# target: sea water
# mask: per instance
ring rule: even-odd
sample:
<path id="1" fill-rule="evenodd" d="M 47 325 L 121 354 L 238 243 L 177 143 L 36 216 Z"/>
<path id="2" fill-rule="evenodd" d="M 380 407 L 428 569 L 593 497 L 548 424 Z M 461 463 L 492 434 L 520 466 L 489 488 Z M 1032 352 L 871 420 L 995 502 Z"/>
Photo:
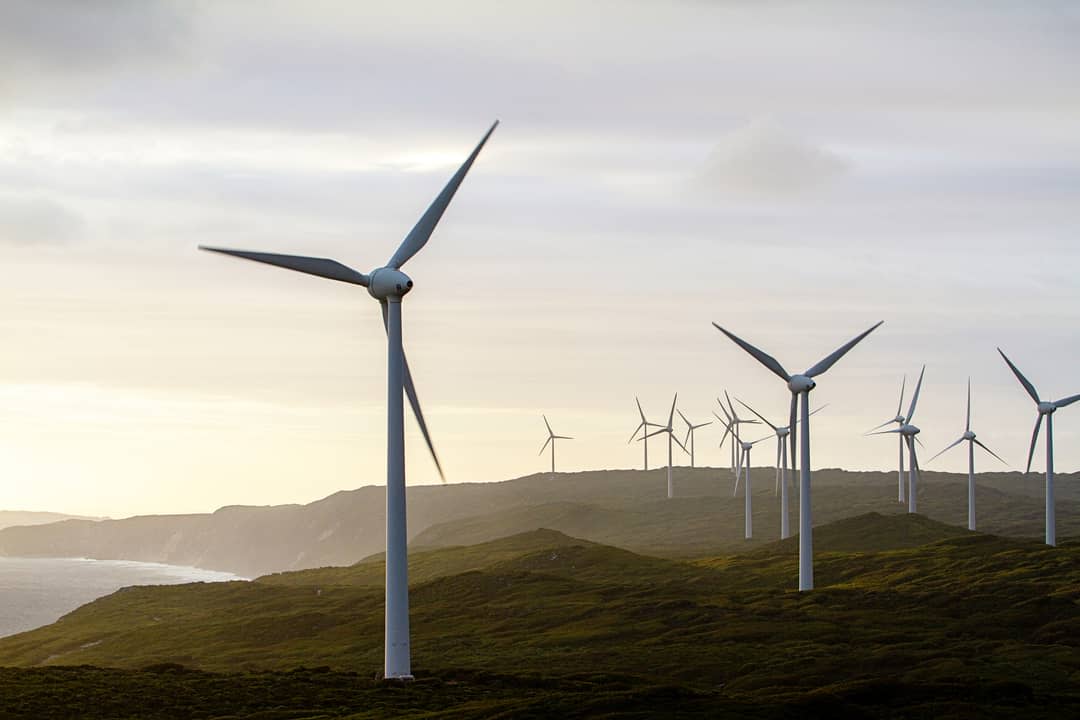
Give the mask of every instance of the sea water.
<path id="1" fill-rule="evenodd" d="M 16 558 L 0 557 L 0 636 L 6 636 L 49 624 L 78 607 L 126 586 L 139 585 L 163 585 L 193 582 L 215 582 L 244 579 L 231 574 L 189 567 L 130 561 L 71 558 Z"/>

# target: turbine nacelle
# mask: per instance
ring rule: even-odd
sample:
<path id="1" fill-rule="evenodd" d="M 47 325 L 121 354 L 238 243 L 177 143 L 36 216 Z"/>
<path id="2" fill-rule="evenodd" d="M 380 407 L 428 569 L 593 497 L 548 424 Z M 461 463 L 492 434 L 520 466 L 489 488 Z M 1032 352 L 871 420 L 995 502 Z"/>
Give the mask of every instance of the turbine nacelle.
<path id="1" fill-rule="evenodd" d="M 780 427 L 776 429 L 776 435 L 781 438 L 787 437 L 791 432 L 790 428 L 785 426 L 786 427 Z"/>
<path id="2" fill-rule="evenodd" d="M 1037 408 L 1040 415 L 1050 415 L 1056 411 L 1057 407 L 1056 403 L 1045 401 L 1038 402 Z"/>
<path id="3" fill-rule="evenodd" d="M 788 381 L 788 386 L 791 392 L 794 393 L 808 392 L 816 387 L 815 381 L 811 378 L 805 375 L 793 375 Z"/>
<path id="4" fill-rule="evenodd" d="M 921 432 L 920 428 L 911 424 L 903 424 L 899 429 L 900 434 L 907 436 L 914 436 Z"/>
<path id="5" fill-rule="evenodd" d="M 387 300 L 391 298 L 400 298 L 412 289 L 413 281 L 404 273 L 396 268 L 388 267 L 382 267 L 372 272 L 369 276 L 368 292 L 373 297 L 381 301 Z"/>
<path id="6" fill-rule="evenodd" d="M 963 434 L 962 439 L 964 440 L 971 441 L 976 438 L 976 434 L 972 431 L 968 430 Z"/>
<path id="7" fill-rule="evenodd" d="M 750 450 L 753 446 L 753 442 L 741 441 L 741 443 L 740 444 L 743 450 Z"/>

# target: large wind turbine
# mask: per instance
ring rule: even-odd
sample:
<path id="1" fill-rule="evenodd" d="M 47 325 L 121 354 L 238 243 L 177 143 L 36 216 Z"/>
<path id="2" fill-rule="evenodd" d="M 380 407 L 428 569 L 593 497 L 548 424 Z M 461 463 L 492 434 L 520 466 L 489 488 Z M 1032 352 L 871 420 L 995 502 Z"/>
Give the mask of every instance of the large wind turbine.
<path id="1" fill-rule="evenodd" d="M 674 497 L 673 479 L 672 471 L 673 459 L 673 444 L 678 444 L 682 451 L 687 452 L 686 448 L 675 437 L 673 429 L 673 421 L 677 396 L 676 392 L 673 401 L 667 424 L 652 432 L 644 435 L 640 440 L 647 443 L 647 438 L 661 434 L 668 434 L 668 440 L 667 490 L 667 497 L 670 499 Z"/>
<path id="2" fill-rule="evenodd" d="M 1040 427 L 1045 416 L 1047 425 L 1046 436 L 1046 474 L 1045 497 L 1045 544 L 1056 546 L 1056 523 L 1054 493 L 1053 448 L 1053 413 L 1057 410 L 1080 400 L 1080 394 L 1075 395 L 1055 401 L 1041 401 L 1035 388 L 999 348 L 997 349 L 1029 395 L 1037 405 L 1038 417 L 1033 431 L 1025 473 L 1029 473 Z"/>
<path id="3" fill-rule="evenodd" d="M 683 443 L 684 447 L 689 446 L 690 462 L 691 469 L 695 467 L 695 438 L 694 434 L 697 429 L 710 425 L 713 421 L 707 421 L 703 423 L 695 424 L 691 423 L 679 409 L 678 414 L 687 426 L 687 431 L 686 438 Z"/>
<path id="4" fill-rule="evenodd" d="M 648 431 L 649 427 L 660 428 L 664 426 L 648 421 L 645 416 L 639 400 L 635 396 L 635 400 L 641 421 L 628 441 L 628 444 L 637 439 L 638 433 L 644 431 L 643 435 L 644 457 L 644 470 L 648 471 L 649 467 L 648 462 L 648 442 L 647 444 Z"/>
<path id="5" fill-rule="evenodd" d="M 800 375 L 790 375 L 777 360 L 729 332 L 714 322 L 714 326 L 751 355 L 768 369 L 785 381 L 792 395 L 789 426 L 793 428 L 797 421 L 802 423 L 800 434 L 800 525 L 799 548 L 799 590 L 804 591 L 813 589 L 813 564 L 810 471 L 809 393 L 817 386 L 813 378 L 824 373 L 849 351 L 883 322 L 879 322 L 844 345 Z M 795 450 L 795 434 L 791 433 L 792 456 Z"/>
<path id="6" fill-rule="evenodd" d="M 904 456 L 905 442 L 902 435 L 898 439 L 898 458 L 899 462 L 898 479 L 898 502 L 902 504 L 905 502 L 905 467 Z M 867 435 L 894 423 L 899 427 L 905 424 L 905 418 L 902 412 L 903 399 L 906 383 L 906 374 L 902 380 L 902 386 L 896 414 L 893 418 L 867 431 Z"/>
<path id="7" fill-rule="evenodd" d="M 968 441 L 968 529 L 973 531 L 976 529 L 975 510 L 974 445 L 977 445 L 1003 463 L 1006 462 L 980 441 L 976 439 L 976 435 L 971 429 L 971 385 L 969 377 L 967 389 L 967 408 L 965 432 L 960 438 L 931 458 L 928 462 L 932 461 L 950 449 L 965 441 Z"/>
<path id="8" fill-rule="evenodd" d="M 569 440 L 574 438 L 567 436 L 559 436 L 554 434 L 549 423 L 546 418 L 546 415 L 542 415 L 548 433 L 548 437 L 538 454 L 542 454 L 549 444 L 551 448 L 551 476 L 554 477 L 555 471 L 555 441 L 561 439 L 565 439 Z"/>
<path id="9" fill-rule="evenodd" d="M 402 342 L 402 299 L 413 288 L 413 282 L 400 268 L 424 247 L 472 165 L 497 125 L 496 121 L 406 237 L 386 265 L 366 275 L 330 259 L 205 247 L 199 248 L 364 287 L 381 305 L 384 325 L 388 336 L 388 408 L 386 515 L 384 677 L 396 679 L 411 679 L 408 583 L 404 444 L 403 391 L 407 395 L 418 425 L 442 477 L 442 471 L 436 456 L 405 357 Z"/>
<path id="10" fill-rule="evenodd" d="M 772 429 L 777 440 L 776 483 L 781 499 L 781 540 L 790 537 L 789 505 L 788 496 L 788 464 L 787 439 L 793 430 L 788 426 L 777 426 L 773 424 L 746 403 L 735 398 L 746 408 Z M 813 415 L 825 407 L 824 405 L 809 413 L 809 415 Z"/>
<path id="11" fill-rule="evenodd" d="M 904 423 L 897 428 L 870 434 L 898 434 L 903 442 L 907 445 L 909 456 L 909 478 L 907 491 L 908 507 L 908 513 L 913 514 L 917 512 L 917 489 L 919 470 L 915 445 L 918 441 L 917 436 L 922 430 L 911 423 L 919 396 L 925 371 L 925 364 L 921 369 L 919 377 Z"/>

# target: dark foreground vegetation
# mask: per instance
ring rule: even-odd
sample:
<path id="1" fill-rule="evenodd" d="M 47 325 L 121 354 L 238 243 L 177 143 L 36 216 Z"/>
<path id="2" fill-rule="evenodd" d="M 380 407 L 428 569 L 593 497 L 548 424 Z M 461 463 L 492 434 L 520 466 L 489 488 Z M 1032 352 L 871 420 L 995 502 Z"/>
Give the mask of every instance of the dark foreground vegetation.
<path id="1" fill-rule="evenodd" d="M 655 558 L 541 529 L 480 545 L 416 552 L 411 559 L 415 682 L 405 686 L 375 680 L 382 653 L 382 566 L 377 558 L 348 568 L 326 568 L 267 576 L 255 582 L 128 588 L 78 609 L 53 625 L 1 640 L 0 717 L 148 718 L 289 718 L 744 717 L 987 718 L 1080 717 L 1080 544 L 1072 539 L 1053 549 L 1031 541 L 976 534 L 918 516 L 869 514 L 817 528 L 817 591 L 795 593 L 796 561 L 794 541 L 766 545 L 740 555 L 682 561 Z"/>

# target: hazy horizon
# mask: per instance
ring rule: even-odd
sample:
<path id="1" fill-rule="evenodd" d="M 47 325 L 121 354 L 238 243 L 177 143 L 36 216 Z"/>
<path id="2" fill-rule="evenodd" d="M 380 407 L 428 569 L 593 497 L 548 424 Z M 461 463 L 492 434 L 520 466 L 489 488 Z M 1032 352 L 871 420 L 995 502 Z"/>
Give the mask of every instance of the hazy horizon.
<path id="1" fill-rule="evenodd" d="M 928 458 L 963 433 L 965 383 L 973 378 L 973 430 L 1010 465 L 977 455 L 977 471 L 1023 470 L 1036 409 L 994 349 L 1000 345 L 1048 399 L 1080 392 L 1069 362 L 1078 352 L 1080 222 L 1080 84 L 1076 83 L 1080 10 L 1066 2 L 869 5 L 836 1 L 814 5 L 675 2 L 405 4 L 121 2 L 90 8 L 17 0 L 0 7 L 0 318 L 8 349 L 0 358 L 0 473 L 9 480 L 0 507 L 95 515 L 209 511 L 224 505 L 301 503 L 385 480 L 385 342 L 376 304 L 361 289 L 196 252 L 199 243 L 332 257 L 364 272 L 382 264 L 494 118 L 499 126 L 428 245 L 408 266 L 416 287 L 404 305 L 405 348 L 450 482 L 505 480 L 545 470 L 543 412 L 560 435 L 559 471 L 640 467 L 635 394 L 652 421 L 663 421 L 675 391 L 690 420 L 705 420 L 724 389 L 784 423 L 789 395 L 780 382 L 710 325 L 713 320 L 772 354 L 791 371 L 805 368 L 880 319 L 884 324 L 823 378 L 811 401 L 830 406 L 813 423 L 813 467 L 888 470 L 896 465 L 896 438 L 864 438 L 861 433 L 893 416 L 903 374 L 910 393 L 922 363 L 928 366 L 916 419 Z M 1080 410 L 1055 415 L 1056 467 L 1064 473 L 1080 468 Z M 411 416 L 406 416 L 408 483 L 439 482 Z M 726 465 L 715 424 L 698 433 L 698 465 Z M 957 448 L 923 469 L 961 471 L 967 460 Z M 650 445 L 651 467 L 667 460 L 660 440 Z M 766 445 L 753 464 L 773 461 Z M 1032 471 L 1044 468 L 1041 441 Z"/>

